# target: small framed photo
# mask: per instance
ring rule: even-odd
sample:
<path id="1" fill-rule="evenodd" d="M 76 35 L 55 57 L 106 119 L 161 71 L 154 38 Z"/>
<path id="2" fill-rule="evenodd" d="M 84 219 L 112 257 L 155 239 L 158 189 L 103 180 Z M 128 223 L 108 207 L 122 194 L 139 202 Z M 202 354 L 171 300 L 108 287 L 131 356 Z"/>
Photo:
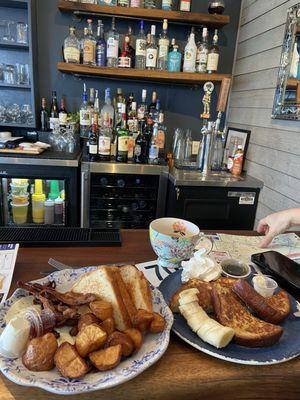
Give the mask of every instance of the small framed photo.
<path id="1" fill-rule="evenodd" d="M 242 145 L 243 150 L 244 154 L 244 163 L 245 161 L 247 152 L 250 139 L 251 131 L 237 128 L 228 127 L 227 131 L 227 135 L 225 147 L 226 150 L 225 153 L 228 157 L 232 156 L 232 155 L 234 148 L 236 141 L 238 145 Z M 223 160 L 225 161 L 223 162 L 227 164 L 227 160 Z"/>

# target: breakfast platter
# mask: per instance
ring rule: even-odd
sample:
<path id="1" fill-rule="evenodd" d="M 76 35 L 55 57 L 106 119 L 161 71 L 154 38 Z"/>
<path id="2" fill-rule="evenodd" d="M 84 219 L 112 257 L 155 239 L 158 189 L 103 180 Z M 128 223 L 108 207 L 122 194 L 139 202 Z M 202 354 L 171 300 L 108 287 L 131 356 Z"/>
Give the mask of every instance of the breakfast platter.
<path id="1" fill-rule="evenodd" d="M 164 320 L 164 325 L 162 329 L 147 330 L 147 334 L 140 329 L 143 335 L 143 341 L 139 348 L 132 352 L 129 357 L 123 357 L 114 368 L 100 368 L 97 372 L 95 368 L 79 377 L 70 378 L 67 372 L 68 364 L 64 369 L 61 364 L 65 361 L 56 362 L 57 368 L 41 371 L 30 370 L 24 365 L 28 365 L 23 358 L 9 358 L 0 356 L 0 370 L 6 377 L 17 384 L 25 386 L 38 387 L 55 394 L 74 395 L 114 387 L 136 377 L 160 359 L 168 347 L 171 327 L 173 322 L 173 315 L 159 290 L 149 286 L 151 306 L 154 314 Z M 74 291 L 78 285 L 82 288 L 95 272 L 103 268 L 89 267 L 74 270 L 69 269 L 53 273 L 45 278 L 34 282 L 32 286 L 24 284 L 24 288 L 31 287 L 44 288 L 51 282 L 55 281 L 57 293 L 74 293 L 69 291 L 72 286 Z M 14 303 L 25 297 L 30 297 L 28 291 L 21 288 L 16 290 L 14 294 L 0 307 L 0 333 L 2 333 L 7 325 L 7 316 Z M 66 344 L 69 327 L 55 329 L 60 333 L 59 346 L 55 356 L 57 361 L 59 350 L 68 345 L 72 351 L 76 351 L 73 346 Z M 80 343 L 77 347 L 77 339 L 85 326 L 79 332 L 75 340 L 78 352 L 87 345 Z M 123 350 L 123 346 L 118 345 L 105 348 L 99 352 L 119 347 Z M 90 357 L 96 367 L 98 362 Z M 94 328 L 100 329 L 97 324 L 92 324 Z M 99 351 L 93 353 L 95 359 Z M 139 329 L 129 329 L 128 332 Z M 92 285 L 89 290 L 93 291 Z M 49 293 L 53 293 L 49 288 Z M 122 335 L 118 331 L 117 335 Z M 65 342 L 62 346 L 60 342 Z M 103 323 L 99 326 L 104 327 Z M 131 266 L 127 268 L 135 268 Z"/>
<path id="2" fill-rule="evenodd" d="M 283 333 L 278 342 L 270 346 L 253 348 L 239 345 L 231 341 L 225 348 L 217 348 L 204 341 L 189 327 L 185 318 L 179 313 L 174 313 L 174 323 L 172 329 L 180 338 L 195 348 L 203 352 L 219 359 L 234 363 L 252 365 L 268 365 L 282 363 L 290 360 L 300 355 L 300 341 L 299 337 L 300 327 L 300 319 L 293 314 L 298 311 L 297 302 L 292 296 L 288 295 L 290 303 L 290 311 L 288 317 L 280 324 L 283 329 Z M 181 277 L 182 271 L 177 271 L 170 275 L 160 284 L 159 288 L 163 295 L 166 302 L 170 304 L 173 295 L 182 285 Z"/>

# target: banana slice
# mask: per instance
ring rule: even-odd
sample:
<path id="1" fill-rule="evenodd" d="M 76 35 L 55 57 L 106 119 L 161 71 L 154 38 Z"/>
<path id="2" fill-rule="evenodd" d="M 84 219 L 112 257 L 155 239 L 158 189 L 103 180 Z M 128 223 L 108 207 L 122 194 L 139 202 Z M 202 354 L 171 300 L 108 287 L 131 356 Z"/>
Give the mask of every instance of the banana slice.
<path id="1" fill-rule="evenodd" d="M 194 314 L 198 312 L 201 308 L 198 303 L 199 302 L 194 302 L 189 304 L 181 305 L 179 307 L 180 313 L 185 317 L 183 318 L 187 319 L 193 315 Z"/>
<path id="2" fill-rule="evenodd" d="M 190 327 L 193 331 L 193 332 L 197 333 L 206 322 L 209 318 L 205 312 L 200 308 L 199 312 L 198 312 L 194 314 L 190 317 L 188 318 L 187 322 Z"/>
<path id="3" fill-rule="evenodd" d="M 194 302 L 198 302 L 198 298 L 197 294 L 199 293 L 198 289 L 194 288 L 192 288 L 184 291 L 179 294 L 179 304 L 182 305 L 189 304 Z"/>

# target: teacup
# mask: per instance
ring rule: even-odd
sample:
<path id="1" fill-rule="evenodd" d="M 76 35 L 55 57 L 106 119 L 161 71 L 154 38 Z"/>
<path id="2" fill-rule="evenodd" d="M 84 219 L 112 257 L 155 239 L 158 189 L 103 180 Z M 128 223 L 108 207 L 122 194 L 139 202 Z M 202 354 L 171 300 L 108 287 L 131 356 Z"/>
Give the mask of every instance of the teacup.
<path id="1" fill-rule="evenodd" d="M 182 261 L 189 259 L 193 254 L 195 247 L 201 239 L 201 234 L 199 228 L 193 223 L 177 218 L 163 218 L 152 221 L 150 225 L 150 239 L 152 247 L 158 258 L 158 265 L 167 268 L 176 268 L 180 267 Z"/>

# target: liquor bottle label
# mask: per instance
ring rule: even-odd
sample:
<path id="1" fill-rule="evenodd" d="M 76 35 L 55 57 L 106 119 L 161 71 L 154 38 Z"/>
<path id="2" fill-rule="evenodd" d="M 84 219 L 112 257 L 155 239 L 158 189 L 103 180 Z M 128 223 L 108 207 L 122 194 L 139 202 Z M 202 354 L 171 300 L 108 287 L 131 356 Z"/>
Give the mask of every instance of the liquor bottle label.
<path id="1" fill-rule="evenodd" d="M 110 58 L 118 58 L 118 41 L 116 40 L 113 37 L 109 37 L 107 43 L 107 57 Z"/>
<path id="2" fill-rule="evenodd" d="M 59 124 L 62 125 L 66 125 L 67 123 L 67 113 L 59 113 Z"/>
<path id="3" fill-rule="evenodd" d="M 149 151 L 149 157 L 150 159 L 154 159 L 158 158 L 159 152 L 159 147 L 155 144 L 156 145 L 151 145 Z"/>
<path id="4" fill-rule="evenodd" d="M 89 153 L 94 155 L 94 154 L 96 155 L 98 151 L 97 145 L 93 144 L 89 144 Z"/>
<path id="5" fill-rule="evenodd" d="M 207 66 L 207 70 L 210 71 L 217 71 L 218 67 L 219 59 L 219 54 L 217 53 L 211 53 L 208 55 Z"/>
<path id="6" fill-rule="evenodd" d="M 129 0 L 119 0 L 119 4 L 120 6 L 129 7 Z"/>
<path id="7" fill-rule="evenodd" d="M 101 136 L 99 138 L 99 151 L 98 149 L 99 154 L 104 156 L 108 156 L 110 155 L 111 147 L 111 140 L 109 137 Z"/>
<path id="8" fill-rule="evenodd" d="M 80 125 L 83 126 L 90 126 L 91 124 L 91 118 L 90 111 L 88 110 L 80 110 Z"/>
<path id="9" fill-rule="evenodd" d="M 119 57 L 118 60 L 118 67 L 121 68 L 131 68 L 131 58 L 129 57 Z"/>
<path id="10" fill-rule="evenodd" d="M 122 136 L 118 138 L 118 151 L 124 152 L 128 152 L 128 141 L 129 137 L 127 136 Z"/>
<path id="11" fill-rule="evenodd" d="M 191 0 L 181 0 L 180 5 L 180 11 L 184 11 L 189 12 L 191 8 Z"/>
<path id="12" fill-rule="evenodd" d="M 138 157 L 141 155 L 141 145 L 136 144 L 134 150 L 134 154 L 137 158 Z"/>
<path id="13" fill-rule="evenodd" d="M 180 72 L 181 64 L 181 58 L 178 52 L 177 52 L 173 54 L 171 53 L 169 57 L 169 59 L 168 70 L 172 72 Z"/>
<path id="14" fill-rule="evenodd" d="M 136 42 L 136 56 L 146 56 L 146 40 L 142 39 L 137 39 Z"/>
<path id="15" fill-rule="evenodd" d="M 91 40 L 86 40 L 84 41 L 83 50 L 83 63 L 91 63 L 95 62 L 95 42 Z"/>
<path id="16" fill-rule="evenodd" d="M 129 137 L 128 142 L 128 158 L 133 158 L 134 152 L 134 139 L 133 137 Z"/>
<path id="17" fill-rule="evenodd" d="M 141 7 L 140 0 L 131 0 L 131 2 L 130 6 L 133 8 Z"/>
<path id="18" fill-rule="evenodd" d="M 164 149 L 165 145 L 165 134 L 163 130 L 158 130 L 158 131 L 156 142 L 157 146 L 158 144 L 159 149 Z"/>
<path id="19" fill-rule="evenodd" d="M 146 108 L 144 107 L 146 106 L 140 106 L 138 109 L 138 120 L 140 120 L 144 119 L 145 115 Z"/>
<path id="20" fill-rule="evenodd" d="M 169 48 L 169 40 L 163 39 L 162 38 L 159 42 L 159 58 L 163 58 L 168 56 Z"/>
<path id="21" fill-rule="evenodd" d="M 66 62 L 70 62 L 79 63 L 80 61 L 80 53 L 79 49 L 78 49 L 74 47 L 67 47 L 65 48 L 64 49 L 64 58 Z"/>
<path id="22" fill-rule="evenodd" d="M 52 131 L 55 127 L 55 126 L 59 125 L 59 118 L 51 117 L 50 118 L 49 122 L 50 124 L 50 128 Z"/>
<path id="23" fill-rule="evenodd" d="M 163 0 L 162 3 L 162 9 L 169 10 L 173 9 L 172 8 L 172 0 Z"/>
<path id="24" fill-rule="evenodd" d="M 147 49 L 146 54 L 146 67 L 154 68 L 156 67 L 157 59 L 157 53 L 158 53 L 157 49 L 154 49 L 150 48 L 152 49 Z"/>
<path id="25" fill-rule="evenodd" d="M 105 66 L 105 60 L 106 62 L 105 53 L 105 48 L 104 44 L 98 44 L 96 48 L 96 53 L 97 65 L 100 66 Z"/>

